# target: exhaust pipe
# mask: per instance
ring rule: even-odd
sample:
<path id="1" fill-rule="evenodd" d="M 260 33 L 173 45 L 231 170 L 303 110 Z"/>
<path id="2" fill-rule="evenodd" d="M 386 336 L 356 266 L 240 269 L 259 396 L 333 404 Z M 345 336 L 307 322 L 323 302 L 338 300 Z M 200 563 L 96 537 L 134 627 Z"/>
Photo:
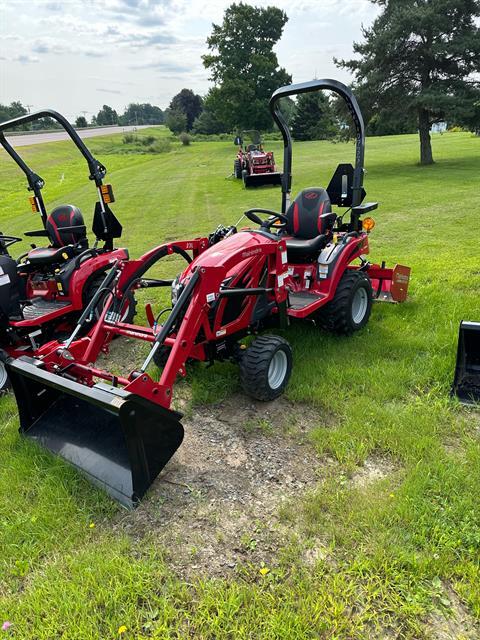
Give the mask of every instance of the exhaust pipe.
<path id="1" fill-rule="evenodd" d="M 61 375 L 51 373 L 45 369 L 42 361 L 26 356 L 16 359 L 8 359 L 6 365 L 16 398 L 20 419 L 20 433 L 52 452 L 59 455 L 86 475 L 91 482 L 101 487 L 116 500 L 129 509 L 134 508 L 183 441 L 184 431 L 180 421 L 182 414 L 167 409 L 125 390 L 102 383 L 89 387 Z"/>
<path id="2" fill-rule="evenodd" d="M 457 396 L 459 400 L 462 404 L 469 404 L 480 403 L 480 322 L 462 321 L 460 324 L 456 366 L 452 394 Z"/>

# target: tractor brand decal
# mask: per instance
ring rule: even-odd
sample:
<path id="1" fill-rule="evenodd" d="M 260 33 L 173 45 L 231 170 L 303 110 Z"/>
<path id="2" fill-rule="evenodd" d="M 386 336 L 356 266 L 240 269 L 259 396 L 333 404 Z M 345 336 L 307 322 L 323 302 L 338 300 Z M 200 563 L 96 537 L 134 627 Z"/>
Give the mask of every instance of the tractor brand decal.
<path id="1" fill-rule="evenodd" d="M 244 251 L 241 255 L 242 258 L 248 258 L 252 256 L 256 255 L 262 252 L 262 250 L 261 248 L 258 248 L 247 251 Z"/>
<path id="2" fill-rule="evenodd" d="M 313 192 L 313 191 L 305 194 L 305 198 L 311 200 L 318 198 L 319 194 L 317 192 Z"/>
<path id="3" fill-rule="evenodd" d="M 194 249 L 194 243 L 192 242 L 187 242 L 186 245 L 186 249 L 189 250 Z"/>
<path id="4" fill-rule="evenodd" d="M 394 276 L 394 281 L 398 283 L 409 283 L 409 276 L 405 274 L 396 272 Z"/>

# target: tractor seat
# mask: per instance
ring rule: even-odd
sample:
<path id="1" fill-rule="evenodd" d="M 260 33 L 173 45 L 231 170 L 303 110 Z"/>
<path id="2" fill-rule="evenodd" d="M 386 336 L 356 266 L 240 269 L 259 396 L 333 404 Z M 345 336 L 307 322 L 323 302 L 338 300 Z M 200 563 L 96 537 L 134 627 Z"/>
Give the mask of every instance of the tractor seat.
<path id="1" fill-rule="evenodd" d="M 49 247 L 32 249 L 28 254 L 27 259 L 31 265 L 43 265 L 60 263 L 73 257 L 76 253 L 72 245 L 68 245 L 61 247 Z"/>
<path id="2" fill-rule="evenodd" d="M 72 205 L 60 205 L 54 209 L 48 217 L 46 223 L 46 229 L 50 243 L 50 247 L 38 248 L 33 249 L 28 253 L 27 260 L 33 265 L 48 265 L 56 263 L 61 263 L 88 248 L 88 241 L 84 224 L 84 218 L 79 208 Z M 75 227 L 81 227 L 74 231 L 61 231 L 65 227 Z"/>
<path id="3" fill-rule="evenodd" d="M 322 188 L 308 188 L 301 191 L 296 197 L 287 211 L 286 216 L 288 221 L 285 229 L 287 253 L 290 260 L 310 260 L 316 257 L 321 250 L 325 247 L 329 240 L 327 232 L 331 230 L 336 218 L 331 209 L 331 203 L 327 191 Z"/>
<path id="4" fill-rule="evenodd" d="M 328 244 L 329 238 L 325 234 L 320 234 L 314 238 L 308 239 L 287 238 L 286 243 L 288 258 L 291 259 L 296 259 L 303 258 L 307 259 L 318 254 Z"/>

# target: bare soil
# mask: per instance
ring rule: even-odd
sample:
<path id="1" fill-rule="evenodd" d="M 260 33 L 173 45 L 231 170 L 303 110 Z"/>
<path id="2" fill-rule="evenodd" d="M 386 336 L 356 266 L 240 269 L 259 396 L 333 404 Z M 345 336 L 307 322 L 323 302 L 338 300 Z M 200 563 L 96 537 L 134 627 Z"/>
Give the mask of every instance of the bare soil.
<path id="1" fill-rule="evenodd" d="M 471 614 L 450 585 L 446 583 L 443 586 L 445 599 L 450 603 L 447 611 L 437 611 L 431 615 L 427 625 L 427 636 L 433 640 L 478 640 L 480 637 L 480 628 Z"/>
<path id="2" fill-rule="evenodd" d="M 119 523 L 130 535 L 154 537 L 166 552 L 169 565 L 183 576 L 214 575 L 223 576 L 247 564 L 260 568 L 275 562 L 278 548 L 291 538 L 293 533 L 280 515 L 283 506 L 317 484 L 328 461 L 319 458 L 307 436 L 312 427 L 322 425 L 322 416 L 311 408 L 294 406 L 284 399 L 271 403 L 259 403 L 239 394 L 223 403 L 195 409 L 189 419 L 184 419 L 185 437 L 183 444 L 154 484 L 146 499 L 135 512 L 123 516 Z"/>

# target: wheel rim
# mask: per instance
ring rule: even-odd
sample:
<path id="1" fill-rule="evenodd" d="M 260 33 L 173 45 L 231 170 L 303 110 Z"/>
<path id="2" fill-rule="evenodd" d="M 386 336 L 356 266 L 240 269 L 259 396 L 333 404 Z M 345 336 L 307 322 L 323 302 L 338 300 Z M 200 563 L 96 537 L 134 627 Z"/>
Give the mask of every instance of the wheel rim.
<path id="1" fill-rule="evenodd" d="M 2 390 L 6 385 L 8 380 L 8 376 L 4 362 L 0 362 L 0 390 Z"/>
<path id="2" fill-rule="evenodd" d="M 366 314 L 368 306 L 368 295 L 366 290 L 362 286 L 356 290 L 352 303 L 352 319 L 355 324 L 360 324 L 364 318 Z"/>
<path id="3" fill-rule="evenodd" d="M 286 353 L 282 350 L 278 350 L 274 355 L 270 363 L 268 371 L 268 382 L 271 389 L 277 389 L 282 385 L 288 370 L 288 361 Z"/>

